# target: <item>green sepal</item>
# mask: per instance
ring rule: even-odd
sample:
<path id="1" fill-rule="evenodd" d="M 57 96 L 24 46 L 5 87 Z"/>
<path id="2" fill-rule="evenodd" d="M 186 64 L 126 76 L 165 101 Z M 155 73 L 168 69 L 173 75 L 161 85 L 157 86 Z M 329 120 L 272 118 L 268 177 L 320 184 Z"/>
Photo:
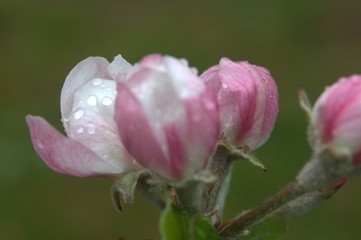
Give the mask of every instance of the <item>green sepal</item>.
<path id="1" fill-rule="evenodd" d="M 241 160 L 245 159 L 247 160 L 255 166 L 259 168 L 266 173 L 267 169 L 263 163 L 256 157 L 252 154 L 247 152 L 246 150 L 248 150 L 248 147 L 246 146 L 245 151 L 243 148 L 239 149 L 234 149 L 232 154 L 231 156 L 232 160 Z"/>
<path id="2" fill-rule="evenodd" d="M 111 190 L 111 195 L 116 208 L 121 212 L 122 212 L 122 207 L 121 202 L 128 203 L 132 203 L 134 199 L 134 193 L 139 177 L 145 172 L 142 170 L 132 170 L 121 174 L 120 175 L 117 180 L 113 183 Z"/>
<path id="3" fill-rule="evenodd" d="M 302 110 L 305 112 L 306 116 L 308 122 L 311 122 L 312 118 L 312 106 L 307 95 L 307 94 L 303 88 L 300 88 L 298 92 L 299 103 Z"/>

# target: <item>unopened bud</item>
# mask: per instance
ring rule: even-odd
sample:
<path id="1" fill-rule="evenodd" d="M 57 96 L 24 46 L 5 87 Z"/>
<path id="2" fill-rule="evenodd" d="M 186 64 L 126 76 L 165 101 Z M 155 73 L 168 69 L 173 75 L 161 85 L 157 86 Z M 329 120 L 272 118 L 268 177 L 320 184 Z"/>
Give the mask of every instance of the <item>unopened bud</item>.
<path id="1" fill-rule="evenodd" d="M 273 128 L 278 110 L 278 93 L 276 84 L 268 70 L 264 68 L 244 62 L 234 62 L 226 58 L 222 58 L 219 64 L 208 69 L 201 76 L 208 86 L 218 93 L 218 102 L 220 109 L 221 130 L 223 135 L 229 143 L 238 147 L 246 147 L 250 152 L 261 146 L 268 138 Z"/>
<path id="2" fill-rule="evenodd" d="M 342 77 L 339 81 L 328 87 L 326 89 L 316 102 L 313 111 L 312 125 L 315 129 L 317 138 L 316 147 L 322 147 L 326 146 L 332 148 L 336 153 L 349 155 L 353 157 L 353 162 L 357 163 L 361 162 L 361 75 L 353 75 L 349 77 Z"/>

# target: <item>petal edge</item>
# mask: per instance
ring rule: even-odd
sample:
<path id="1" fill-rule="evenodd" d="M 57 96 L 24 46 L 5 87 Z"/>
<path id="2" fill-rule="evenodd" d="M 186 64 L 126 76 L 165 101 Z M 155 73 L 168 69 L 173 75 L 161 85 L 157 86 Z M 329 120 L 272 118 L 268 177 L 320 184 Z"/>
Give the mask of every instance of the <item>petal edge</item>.
<path id="1" fill-rule="evenodd" d="M 28 125 L 33 145 L 36 151 L 46 164 L 48 166 L 55 171 L 63 174 L 82 177 L 83 176 L 108 175 L 113 175 L 118 173 L 122 170 L 115 168 L 101 158 L 91 150 L 78 141 L 66 137 L 49 124 L 46 120 L 40 117 L 27 115 L 26 117 L 26 121 Z"/>

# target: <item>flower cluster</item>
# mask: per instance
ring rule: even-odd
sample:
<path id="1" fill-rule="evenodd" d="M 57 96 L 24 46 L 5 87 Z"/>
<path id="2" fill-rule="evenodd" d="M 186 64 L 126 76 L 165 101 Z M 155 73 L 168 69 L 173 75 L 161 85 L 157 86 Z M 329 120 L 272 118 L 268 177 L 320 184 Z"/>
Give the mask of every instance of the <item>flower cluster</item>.
<path id="1" fill-rule="evenodd" d="M 199 76 L 194 68 L 189 67 L 186 60 L 158 54 L 147 55 L 133 66 L 119 55 L 110 64 L 106 59 L 99 57 L 90 57 L 79 63 L 69 74 L 65 81 L 61 94 L 61 115 L 67 137 L 59 132 L 41 117 L 33 116 L 26 117 L 35 150 L 49 167 L 58 172 L 76 176 L 107 175 L 117 175 L 133 169 L 145 168 L 163 179 L 173 182 L 183 181 L 199 171 L 205 169 L 218 141 L 224 138 L 234 147 L 254 150 L 264 143 L 272 131 L 278 110 L 278 98 L 277 87 L 268 70 L 245 62 L 234 62 L 223 57 L 219 64 L 208 69 Z"/>

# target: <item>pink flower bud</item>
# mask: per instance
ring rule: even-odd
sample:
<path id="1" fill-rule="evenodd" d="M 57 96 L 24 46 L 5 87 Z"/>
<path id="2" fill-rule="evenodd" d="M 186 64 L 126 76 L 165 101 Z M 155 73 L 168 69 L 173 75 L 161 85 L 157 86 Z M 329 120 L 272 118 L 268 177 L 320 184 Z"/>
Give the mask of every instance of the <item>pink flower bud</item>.
<path id="1" fill-rule="evenodd" d="M 219 137 L 219 118 L 216 97 L 197 76 L 194 70 L 188 67 L 186 62 L 172 57 L 153 54 L 143 58 L 128 75 L 125 83 L 118 83 L 115 117 L 121 139 L 125 147 L 138 163 L 154 172 L 163 178 L 172 181 L 181 181 L 205 167 Z"/>
<path id="2" fill-rule="evenodd" d="M 114 105 L 116 93 L 116 84 L 114 78 L 121 79 L 133 67 L 120 56 L 117 56 L 111 64 L 105 59 L 98 57 L 91 57 L 86 59 L 81 62 L 73 69 L 65 80 L 61 94 L 61 110 L 63 125 L 68 136 L 67 138 L 50 125 L 47 121 L 40 117 L 28 116 L 26 118 L 35 150 L 49 167 L 58 172 L 70 175 L 80 176 L 101 175 L 110 175 L 120 173 L 134 167 L 132 158 L 123 148 L 119 140 L 115 124 L 113 119 L 114 111 Z"/>
<path id="3" fill-rule="evenodd" d="M 335 150 L 354 156 L 354 162 L 361 162 L 361 75 L 351 75 L 353 76 L 340 78 L 339 81 L 328 87 L 326 89 L 316 102 L 313 111 L 313 125 L 317 132 L 319 146 L 326 145 L 330 146 Z"/>
<path id="4" fill-rule="evenodd" d="M 243 147 L 247 146 L 251 151 L 262 145 L 268 138 L 273 128 L 278 110 L 278 96 L 277 87 L 275 82 L 267 69 L 250 64 L 247 62 L 234 62 L 226 58 L 222 58 L 219 64 L 208 69 L 200 76 L 206 83 L 211 88 L 218 93 L 218 102 L 220 110 L 221 130 L 223 135 L 229 143 L 238 147 Z"/>

